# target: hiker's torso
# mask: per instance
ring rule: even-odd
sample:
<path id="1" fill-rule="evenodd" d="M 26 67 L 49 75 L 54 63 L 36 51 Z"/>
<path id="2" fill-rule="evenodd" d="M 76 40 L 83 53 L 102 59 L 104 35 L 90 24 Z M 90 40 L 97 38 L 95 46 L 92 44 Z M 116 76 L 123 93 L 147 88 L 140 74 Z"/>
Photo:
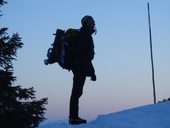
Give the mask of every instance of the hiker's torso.
<path id="1" fill-rule="evenodd" d="M 82 27 L 79 31 L 79 33 L 76 40 L 76 48 L 75 59 L 76 61 L 74 69 L 75 68 L 79 68 L 81 72 L 87 74 L 92 74 L 90 73 L 94 71 L 92 70 L 94 70 L 91 62 L 94 56 L 94 45 L 93 40 L 91 34 L 87 33 L 89 32 L 87 31 L 83 28 Z"/>

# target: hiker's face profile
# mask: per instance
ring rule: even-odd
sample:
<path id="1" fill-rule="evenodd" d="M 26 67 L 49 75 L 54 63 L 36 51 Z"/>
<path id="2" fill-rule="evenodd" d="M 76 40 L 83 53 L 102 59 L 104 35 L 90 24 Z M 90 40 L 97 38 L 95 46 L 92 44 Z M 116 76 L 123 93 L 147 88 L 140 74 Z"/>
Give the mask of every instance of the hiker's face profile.
<path id="1" fill-rule="evenodd" d="M 89 23 L 88 22 L 89 26 L 90 27 L 94 28 L 95 26 L 95 21 L 92 19 L 91 19 L 88 21 Z"/>
<path id="2" fill-rule="evenodd" d="M 81 21 L 82 26 L 87 29 L 88 29 L 90 34 L 91 34 L 95 33 L 96 35 L 97 31 L 95 26 L 95 22 L 93 18 L 93 17 L 86 15 L 88 16 L 83 17 Z"/>

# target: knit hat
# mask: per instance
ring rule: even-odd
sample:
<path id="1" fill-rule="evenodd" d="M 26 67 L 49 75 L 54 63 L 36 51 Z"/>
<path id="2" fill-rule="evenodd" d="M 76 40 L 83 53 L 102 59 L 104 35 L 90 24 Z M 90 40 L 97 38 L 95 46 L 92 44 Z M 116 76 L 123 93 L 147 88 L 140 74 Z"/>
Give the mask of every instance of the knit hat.
<path id="1" fill-rule="evenodd" d="M 93 27 L 95 26 L 95 22 L 92 16 L 87 15 L 83 17 L 81 21 L 82 26 Z"/>

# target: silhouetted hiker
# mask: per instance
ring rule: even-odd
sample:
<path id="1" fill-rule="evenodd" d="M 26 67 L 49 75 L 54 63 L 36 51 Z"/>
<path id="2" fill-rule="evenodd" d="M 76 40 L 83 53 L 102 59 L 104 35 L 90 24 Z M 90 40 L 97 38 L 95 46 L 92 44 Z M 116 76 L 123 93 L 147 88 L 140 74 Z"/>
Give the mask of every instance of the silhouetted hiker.
<path id="1" fill-rule="evenodd" d="M 75 40 L 74 40 L 76 44 L 75 61 L 73 65 L 72 71 L 73 73 L 73 86 L 71 95 L 70 100 L 69 122 L 71 124 L 79 124 L 86 123 L 88 122 L 84 119 L 81 119 L 79 116 L 79 98 L 82 96 L 83 92 L 83 87 L 85 83 L 86 77 L 91 77 L 92 82 L 93 81 L 96 81 L 96 77 L 94 68 L 92 62 L 95 53 L 94 51 L 94 47 L 92 35 L 94 33 L 96 33 L 95 24 L 95 22 L 92 16 L 86 15 L 88 16 L 84 16 L 81 21 L 82 26 L 79 30 L 79 34 L 77 35 Z"/>

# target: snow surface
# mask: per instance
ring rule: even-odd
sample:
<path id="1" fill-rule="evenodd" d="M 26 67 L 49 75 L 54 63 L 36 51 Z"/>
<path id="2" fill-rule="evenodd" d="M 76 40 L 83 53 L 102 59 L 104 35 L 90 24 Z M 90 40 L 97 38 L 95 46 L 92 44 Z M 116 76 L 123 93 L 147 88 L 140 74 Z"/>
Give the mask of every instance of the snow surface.
<path id="1" fill-rule="evenodd" d="M 131 109 L 118 112 L 105 115 L 101 115 L 97 117 L 97 119 L 86 124 L 78 125 L 69 125 L 67 121 L 45 121 L 41 124 L 39 128 L 170 128 L 170 102 L 168 101 L 166 102 L 158 103 L 156 104 L 139 107 Z"/>

